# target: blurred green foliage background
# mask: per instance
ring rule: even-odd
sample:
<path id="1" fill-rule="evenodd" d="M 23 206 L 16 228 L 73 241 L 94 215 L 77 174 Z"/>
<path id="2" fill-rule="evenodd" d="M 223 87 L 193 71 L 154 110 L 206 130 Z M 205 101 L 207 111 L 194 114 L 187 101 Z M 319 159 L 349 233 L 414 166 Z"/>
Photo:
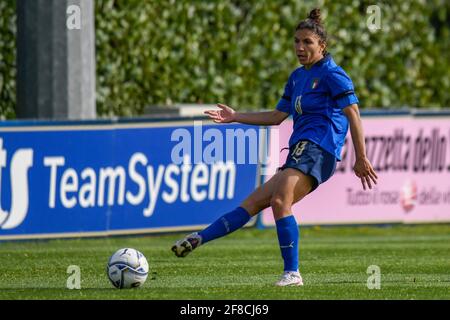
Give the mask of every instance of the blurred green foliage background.
<path id="1" fill-rule="evenodd" d="M 0 1 L 0 119 L 8 119 L 15 118 L 15 105 L 16 99 L 15 94 L 16 86 L 15 82 L 16 70 L 16 50 L 15 45 L 16 26 L 15 1 Z"/>
<path id="2" fill-rule="evenodd" d="M 206 1 L 164 0 L 95 0 L 96 17 L 97 95 L 97 111 L 100 116 L 136 116 L 141 114 L 147 106 L 181 103 L 225 103 L 238 109 L 270 109 L 274 107 L 283 91 L 284 85 L 289 75 L 298 65 L 293 48 L 293 36 L 296 25 L 316 6 L 321 8 L 324 22 L 330 37 L 328 50 L 353 79 L 362 108 L 398 107 L 431 108 L 450 107 L 450 2 L 446 0 L 376 1 L 350 0 L 333 1 L 263 0 L 216 0 Z M 0 5 L 0 112 L 1 118 L 14 118 L 15 96 L 15 0 L 1 0 Z M 370 31 L 366 24 L 370 16 L 366 8 L 375 3 L 381 8 L 381 30 Z"/>

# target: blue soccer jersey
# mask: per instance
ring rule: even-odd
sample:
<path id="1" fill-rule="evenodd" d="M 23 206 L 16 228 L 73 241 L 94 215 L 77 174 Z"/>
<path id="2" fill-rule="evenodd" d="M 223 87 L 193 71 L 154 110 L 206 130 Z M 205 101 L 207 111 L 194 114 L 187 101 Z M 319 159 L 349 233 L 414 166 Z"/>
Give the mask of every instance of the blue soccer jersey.
<path id="1" fill-rule="evenodd" d="M 348 129 L 348 121 L 342 109 L 352 104 L 360 103 L 355 95 L 353 83 L 349 77 L 341 67 L 336 64 L 329 53 L 324 58 L 317 62 L 308 70 L 304 67 L 297 68 L 290 76 L 286 85 L 283 96 L 277 105 L 277 110 L 293 115 L 293 132 L 289 141 L 290 147 L 300 140 L 308 140 L 317 144 L 341 161 L 341 151 Z"/>

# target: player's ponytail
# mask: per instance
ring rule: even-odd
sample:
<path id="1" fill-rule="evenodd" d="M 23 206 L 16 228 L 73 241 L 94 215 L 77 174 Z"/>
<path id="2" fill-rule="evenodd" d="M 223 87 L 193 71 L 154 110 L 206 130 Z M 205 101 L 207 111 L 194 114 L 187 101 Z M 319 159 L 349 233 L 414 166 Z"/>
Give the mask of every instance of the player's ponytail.
<path id="1" fill-rule="evenodd" d="M 325 44 L 326 47 L 327 43 L 327 34 L 324 26 L 322 23 L 321 17 L 321 13 L 319 8 L 314 8 L 309 14 L 307 18 L 299 23 L 295 31 L 299 30 L 306 29 L 313 31 L 320 39 L 321 43 Z M 323 53 L 325 55 L 327 52 L 325 46 L 325 49 Z"/>
<path id="2" fill-rule="evenodd" d="M 323 25 L 321 23 L 321 13 L 319 8 L 314 8 L 309 14 L 307 18 L 311 20 L 315 23 L 319 25 Z"/>

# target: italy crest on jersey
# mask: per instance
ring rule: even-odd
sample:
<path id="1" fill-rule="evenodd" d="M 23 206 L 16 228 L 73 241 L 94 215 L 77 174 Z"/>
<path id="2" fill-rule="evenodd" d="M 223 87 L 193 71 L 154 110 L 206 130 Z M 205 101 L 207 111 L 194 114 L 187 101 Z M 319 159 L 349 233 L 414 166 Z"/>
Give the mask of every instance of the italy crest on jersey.
<path id="1" fill-rule="evenodd" d="M 295 101 L 295 109 L 300 116 L 302 114 L 301 103 L 301 96 L 302 98 L 301 94 L 299 97 L 298 95 Z"/>

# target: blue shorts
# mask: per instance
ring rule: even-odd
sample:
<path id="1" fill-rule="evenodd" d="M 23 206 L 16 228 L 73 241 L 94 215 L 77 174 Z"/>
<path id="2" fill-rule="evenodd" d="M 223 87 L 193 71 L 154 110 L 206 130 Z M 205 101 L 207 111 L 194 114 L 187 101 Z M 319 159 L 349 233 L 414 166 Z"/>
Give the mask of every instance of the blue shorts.
<path id="1" fill-rule="evenodd" d="M 282 170 L 288 168 L 293 168 L 313 177 L 316 180 L 311 191 L 315 190 L 320 184 L 328 180 L 334 173 L 336 168 L 337 160 L 335 156 L 322 149 L 321 147 L 314 143 L 306 140 L 302 140 L 289 148 L 289 154 L 284 165 L 279 169 Z"/>

